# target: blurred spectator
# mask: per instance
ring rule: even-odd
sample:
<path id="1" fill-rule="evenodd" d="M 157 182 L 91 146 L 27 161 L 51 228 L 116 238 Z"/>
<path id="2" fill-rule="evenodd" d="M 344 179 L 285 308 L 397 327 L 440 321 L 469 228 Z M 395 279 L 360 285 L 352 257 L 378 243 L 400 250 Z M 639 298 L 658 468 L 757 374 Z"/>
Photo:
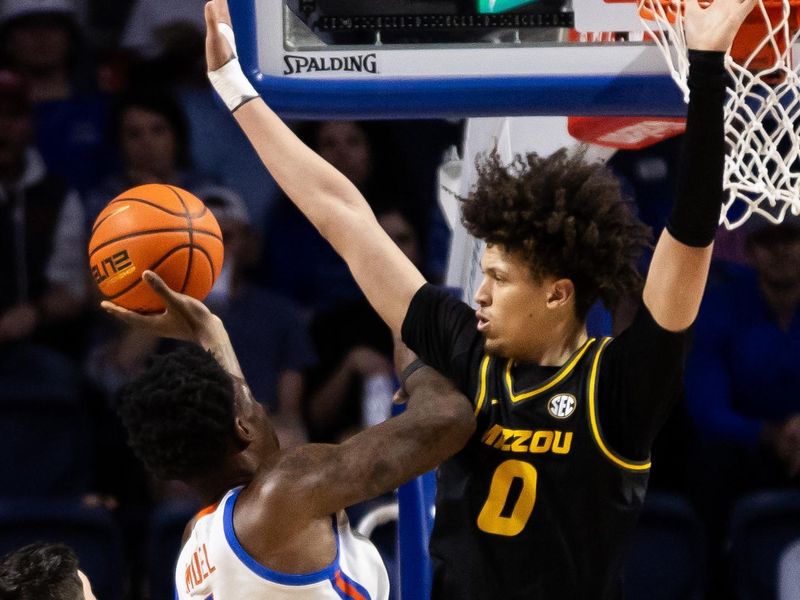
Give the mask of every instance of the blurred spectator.
<path id="1" fill-rule="evenodd" d="M 6 555 L 0 561 L 0 598 L 10 600 L 96 600 L 86 575 L 80 570 L 77 556 L 73 550 L 64 544 L 34 543 Z"/>
<path id="2" fill-rule="evenodd" d="M 161 183 L 175 185 L 202 197 L 204 190 L 215 186 L 192 169 L 189 153 L 189 129 L 181 107 L 172 96 L 162 92 L 145 90 L 128 95 L 120 100 L 113 115 L 112 133 L 121 162 L 121 169 L 107 178 L 89 193 L 86 202 L 89 225 L 110 200 L 131 187 L 149 183 Z"/>
<path id="3" fill-rule="evenodd" d="M 268 407 L 282 445 L 289 446 L 305 442 L 307 438 L 301 415 L 301 399 L 304 393 L 304 372 L 315 364 L 316 358 L 306 325 L 292 303 L 246 280 L 244 276 L 259 256 L 260 244 L 257 236 L 251 225 L 246 206 L 238 196 L 223 188 L 212 190 L 203 198 L 218 220 L 225 240 L 225 262 L 221 273 L 207 300 L 209 307 L 223 320 L 239 359 L 244 375 L 255 398 Z"/>
<path id="4" fill-rule="evenodd" d="M 74 351 L 80 337 L 75 330 L 76 320 L 85 305 L 87 274 L 83 230 L 84 214 L 79 198 L 59 180 L 48 173 L 40 156 L 30 145 L 33 128 L 33 115 L 24 84 L 18 76 L 8 72 L 0 72 L 0 245 L 5 259 L 0 266 L 0 350 L 13 343 L 37 342 Z"/>
<path id="5" fill-rule="evenodd" d="M 710 587 L 721 598 L 726 597 L 727 568 L 721 561 L 728 518 L 733 502 L 745 493 L 762 488 L 797 487 L 800 470 L 800 372 L 800 321 L 796 316 L 800 303 L 800 222 L 790 216 L 783 225 L 774 226 L 754 215 L 748 222 L 745 246 L 752 268 L 730 263 L 713 263 L 709 284 L 696 326 L 694 346 L 687 363 L 686 392 L 689 411 L 696 425 L 698 442 L 692 461 L 697 506 L 706 524 L 712 551 L 710 563 L 714 580 Z"/>
<path id="6" fill-rule="evenodd" d="M 36 110 L 37 132 L 36 143 L 49 169 L 80 191 L 85 191 L 108 171 L 110 165 L 105 147 L 105 125 L 107 118 L 107 100 L 96 92 L 94 67 L 87 59 L 75 4 L 70 0 L 2 0 L 0 7 L 0 52 L 5 66 L 21 74 L 28 83 Z"/>
<path id="7" fill-rule="evenodd" d="M 773 486 L 793 482 L 800 471 L 800 397 L 796 394 L 800 386 L 800 322 L 797 318 L 797 310 L 800 305 L 800 219 L 789 217 L 782 225 L 772 226 L 757 217 L 751 217 L 746 245 L 753 269 L 717 265 L 697 325 L 695 346 L 687 371 L 687 391 L 690 408 L 699 428 L 708 440 L 732 446 L 746 463 L 729 455 L 726 460 L 735 462 L 740 484 L 750 486 Z M 753 461 L 758 465 L 750 478 L 741 478 L 742 468 Z"/>
<path id="8" fill-rule="evenodd" d="M 174 52 L 184 52 L 180 47 L 197 43 L 203 46 L 205 26 L 204 17 L 204 0 L 170 0 L 170 2 L 162 2 L 158 0 L 137 0 L 133 6 L 121 40 L 122 47 L 132 50 L 147 58 L 153 58 Z"/>
<path id="9" fill-rule="evenodd" d="M 237 124 L 208 83 L 205 60 L 203 2 L 198 0 L 180 0 L 166 4 L 140 0 L 134 6 L 122 44 L 139 59 L 132 71 L 132 87 L 136 89 L 155 89 L 170 90 L 179 102 L 187 118 L 192 135 L 189 141 L 189 153 L 196 168 L 211 177 L 218 183 L 235 191 L 243 198 L 260 231 L 266 211 L 279 193 L 277 186 Z"/>
<path id="10" fill-rule="evenodd" d="M 286 197 L 281 196 L 269 214 L 265 232 L 265 245 L 261 263 L 261 279 L 268 287 L 291 298 L 302 306 L 317 312 L 358 300 L 362 295 L 344 262 Z M 398 155 L 386 128 L 378 123 L 344 121 L 303 122 L 295 128 L 301 139 L 346 176 L 362 192 L 369 203 L 378 211 L 383 206 L 405 204 L 409 201 L 409 194 L 405 193 L 407 180 Z M 293 247 L 292 261 L 287 261 L 283 249 Z"/>
<path id="11" fill-rule="evenodd" d="M 365 426 L 373 425 L 389 416 L 395 383 L 393 378 L 392 359 L 393 342 L 390 330 L 363 297 L 319 314 L 312 320 L 311 331 L 320 361 L 318 366 L 309 373 L 309 394 L 305 411 L 312 441 L 337 442 Z M 420 258 L 419 242 L 415 231 L 407 218 L 399 208 L 385 207 L 376 213 L 380 224 L 411 261 L 418 265 Z"/>

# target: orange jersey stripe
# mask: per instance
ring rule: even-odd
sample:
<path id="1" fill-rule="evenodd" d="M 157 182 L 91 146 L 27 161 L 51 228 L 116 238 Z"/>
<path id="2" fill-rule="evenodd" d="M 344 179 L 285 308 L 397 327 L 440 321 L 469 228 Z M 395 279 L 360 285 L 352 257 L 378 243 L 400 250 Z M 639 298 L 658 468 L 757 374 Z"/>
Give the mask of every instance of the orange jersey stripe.
<path id="1" fill-rule="evenodd" d="M 358 590 L 349 583 L 344 580 L 341 575 L 341 572 L 337 570 L 335 574 L 335 578 L 336 584 L 340 591 L 345 594 L 348 598 L 352 598 L 354 600 L 367 600 Z"/>
<path id="2" fill-rule="evenodd" d="M 200 511 L 195 515 L 194 520 L 198 520 L 203 517 L 216 511 L 218 507 L 219 503 L 216 503 L 205 508 Z"/>

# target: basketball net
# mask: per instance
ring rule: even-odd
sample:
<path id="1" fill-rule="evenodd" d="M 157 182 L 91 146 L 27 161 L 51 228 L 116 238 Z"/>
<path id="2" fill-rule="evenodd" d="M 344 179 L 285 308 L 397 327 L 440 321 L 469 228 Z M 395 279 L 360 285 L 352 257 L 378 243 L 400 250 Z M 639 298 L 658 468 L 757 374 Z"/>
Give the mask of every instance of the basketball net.
<path id="1" fill-rule="evenodd" d="M 723 185 L 726 195 L 720 221 L 729 229 L 736 229 L 754 214 L 777 224 L 782 222 L 789 210 L 795 215 L 800 214 L 800 76 L 794 51 L 800 28 L 797 11 L 800 0 L 760 0 L 747 18 L 725 60 L 726 68 L 731 77 L 725 108 L 725 138 L 727 147 Z M 652 39 L 664 55 L 674 79 L 680 87 L 687 102 L 689 95 L 687 80 L 689 65 L 684 23 L 683 0 L 638 0 L 639 14 Z"/>

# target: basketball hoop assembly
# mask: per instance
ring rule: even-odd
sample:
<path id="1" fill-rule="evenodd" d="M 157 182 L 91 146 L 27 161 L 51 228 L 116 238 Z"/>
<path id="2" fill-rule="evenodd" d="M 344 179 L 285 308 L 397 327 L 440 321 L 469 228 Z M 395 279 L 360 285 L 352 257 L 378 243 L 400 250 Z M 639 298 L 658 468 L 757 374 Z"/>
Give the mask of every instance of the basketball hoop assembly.
<path id="1" fill-rule="evenodd" d="M 755 214 L 774 223 L 781 223 L 789 210 L 794 215 L 800 214 L 800 76 L 795 48 L 800 32 L 800 0 L 760 0 L 743 25 L 726 60 L 726 67 L 731 77 L 725 111 L 725 131 L 727 150 L 724 177 L 724 187 L 728 195 L 722 212 L 721 221 L 729 230 L 738 227 Z M 653 40 L 665 56 L 672 75 L 688 100 L 687 76 L 689 64 L 683 21 L 683 0 L 639 0 L 639 13 Z"/>

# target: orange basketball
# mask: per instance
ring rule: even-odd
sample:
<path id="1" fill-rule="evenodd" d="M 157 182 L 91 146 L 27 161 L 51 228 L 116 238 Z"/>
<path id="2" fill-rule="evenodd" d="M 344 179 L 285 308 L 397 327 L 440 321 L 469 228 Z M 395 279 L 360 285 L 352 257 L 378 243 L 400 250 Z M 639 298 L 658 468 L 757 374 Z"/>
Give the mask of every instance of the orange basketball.
<path id="1" fill-rule="evenodd" d="M 132 188 L 111 201 L 98 216 L 93 227 L 88 250 L 91 273 L 105 299 L 131 310 L 144 313 L 164 311 L 164 305 L 160 298 L 141 278 L 143 271 L 150 270 L 156 272 L 171 289 L 202 300 L 207 296 L 222 268 L 224 251 L 221 232 L 215 217 L 200 199 L 185 190 L 170 185 L 150 184 Z"/>

